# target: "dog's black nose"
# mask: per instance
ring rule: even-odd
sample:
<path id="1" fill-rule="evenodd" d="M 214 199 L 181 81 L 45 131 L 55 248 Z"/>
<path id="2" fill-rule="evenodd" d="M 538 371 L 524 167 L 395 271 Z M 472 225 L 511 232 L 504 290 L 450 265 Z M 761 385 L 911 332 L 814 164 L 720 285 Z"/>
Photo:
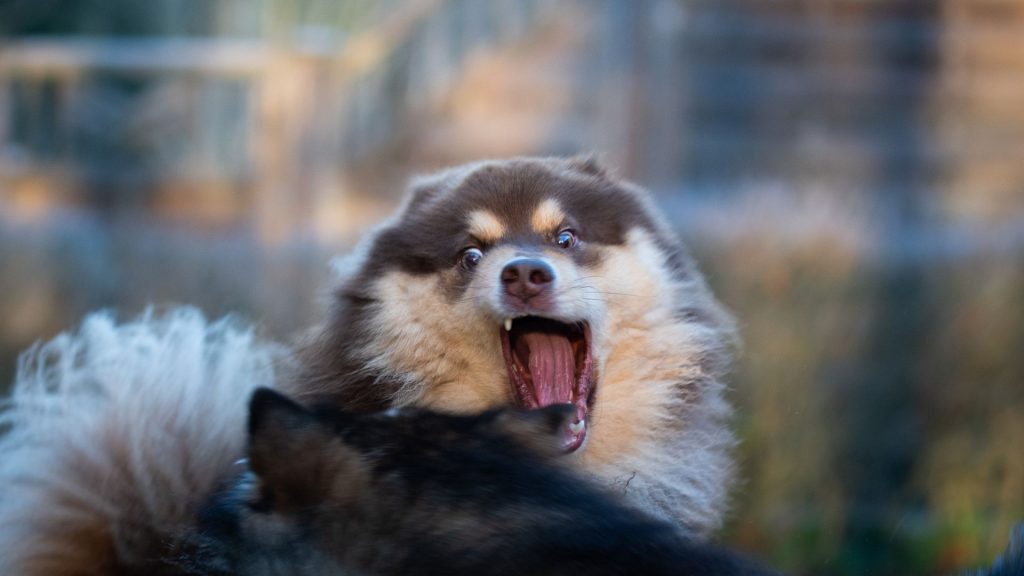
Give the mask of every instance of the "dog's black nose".
<path id="1" fill-rule="evenodd" d="M 542 259 L 532 258 L 517 258 L 507 263 L 502 270 L 501 277 L 506 293 L 525 301 L 544 292 L 548 288 L 555 278 L 555 272 L 551 265 Z"/>

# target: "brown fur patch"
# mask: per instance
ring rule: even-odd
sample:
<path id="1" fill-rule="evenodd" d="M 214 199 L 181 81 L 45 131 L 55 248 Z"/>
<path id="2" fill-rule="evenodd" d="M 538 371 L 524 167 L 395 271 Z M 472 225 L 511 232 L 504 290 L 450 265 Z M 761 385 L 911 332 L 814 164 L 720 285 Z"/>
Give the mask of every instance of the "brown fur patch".
<path id="1" fill-rule="evenodd" d="M 376 305 L 370 322 L 372 338 L 365 341 L 359 352 L 367 367 L 402 383 L 392 402 L 400 406 L 416 404 L 442 410 L 472 411 L 484 409 L 507 402 L 508 393 L 497 335 L 497 325 L 484 314 L 472 299 L 464 298 L 453 302 L 445 297 L 444 277 L 435 275 L 420 276 L 394 271 L 382 276 L 375 284 Z"/>

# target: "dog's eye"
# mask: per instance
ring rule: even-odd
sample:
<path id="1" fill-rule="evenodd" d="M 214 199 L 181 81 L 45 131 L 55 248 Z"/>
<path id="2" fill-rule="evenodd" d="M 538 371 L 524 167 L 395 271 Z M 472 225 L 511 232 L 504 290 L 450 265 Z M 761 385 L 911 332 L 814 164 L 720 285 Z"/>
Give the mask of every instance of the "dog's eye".
<path id="1" fill-rule="evenodd" d="M 556 238 L 556 244 L 561 248 L 566 249 L 574 247 L 578 241 L 575 233 L 571 229 L 567 229 L 560 232 Z"/>
<path id="2" fill-rule="evenodd" d="M 471 247 L 462 251 L 460 255 L 460 264 L 464 269 L 469 270 L 477 266 L 482 258 L 483 253 L 479 248 Z"/>

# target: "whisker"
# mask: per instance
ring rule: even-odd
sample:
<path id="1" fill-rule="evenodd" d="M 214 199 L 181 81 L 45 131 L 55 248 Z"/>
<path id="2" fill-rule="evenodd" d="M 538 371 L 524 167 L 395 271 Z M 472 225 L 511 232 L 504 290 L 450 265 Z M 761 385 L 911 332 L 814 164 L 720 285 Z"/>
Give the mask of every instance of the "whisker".
<path id="1" fill-rule="evenodd" d="M 573 289 L 586 290 L 590 293 L 606 295 L 627 296 L 633 297 L 637 297 L 636 294 L 617 292 L 601 290 L 591 286 L 582 286 L 580 287 L 575 287 Z"/>
<path id="2" fill-rule="evenodd" d="M 462 302 L 475 301 L 479 300 L 484 299 L 488 296 L 484 295 L 478 295 L 476 296 L 470 296 L 461 298 L 456 301 L 458 302 Z"/>

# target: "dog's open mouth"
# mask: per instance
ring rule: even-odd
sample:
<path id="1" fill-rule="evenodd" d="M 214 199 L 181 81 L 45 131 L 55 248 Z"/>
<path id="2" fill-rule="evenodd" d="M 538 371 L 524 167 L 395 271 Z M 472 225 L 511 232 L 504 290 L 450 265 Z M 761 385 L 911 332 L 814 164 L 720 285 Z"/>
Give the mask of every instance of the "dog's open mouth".
<path id="1" fill-rule="evenodd" d="M 572 404 L 576 411 L 576 416 L 565 432 L 565 452 L 573 452 L 582 445 L 587 433 L 589 411 L 593 402 L 594 387 L 591 382 L 592 366 L 589 325 L 585 322 L 569 324 L 534 316 L 527 316 L 505 322 L 501 330 L 502 349 L 514 395 L 520 406 L 529 409 L 562 403 Z"/>

